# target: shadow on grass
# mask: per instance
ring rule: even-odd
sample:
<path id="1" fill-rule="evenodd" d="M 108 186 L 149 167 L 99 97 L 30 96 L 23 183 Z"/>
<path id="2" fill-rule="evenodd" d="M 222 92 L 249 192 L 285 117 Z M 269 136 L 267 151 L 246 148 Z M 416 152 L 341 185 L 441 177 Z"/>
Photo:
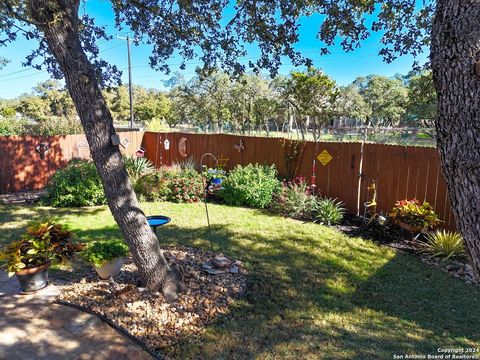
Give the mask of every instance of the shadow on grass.
<path id="1" fill-rule="evenodd" d="M 0 224 L 2 224 L 2 234 L 0 242 L 0 246 L 22 236 L 31 222 L 36 222 L 40 221 L 53 220 L 67 216 L 83 216 L 87 214 L 94 215 L 105 210 L 104 207 L 68 208 L 52 208 L 32 206 L 26 206 L 25 204 L 9 205 L 0 204 Z"/>
<path id="2" fill-rule="evenodd" d="M 299 235 L 286 238 L 282 233 L 269 237 L 253 232 L 239 233 L 229 226 L 216 225 L 211 227 L 215 250 L 243 261 L 249 272 L 245 297 L 234 304 L 230 313 L 220 318 L 200 337 L 187 338 L 167 351 L 174 358 L 253 358 L 304 357 L 340 359 L 390 359 L 395 354 L 435 354 L 438 348 L 479 346 L 480 337 L 480 293 L 477 289 L 425 265 L 415 257 L 400 253 L 388 258 L 382 257 L 381 253 L 359 241 L 348 242 L 337 248 L 334 244 Z M 208 227 L 193 228 L 181 227 L 170 224 L 157 230 L 162 245 L 178 244 L 210 249 Z M 81 230 L 78 236 L 91 239 L 119 235 L 118 229 Z"/>

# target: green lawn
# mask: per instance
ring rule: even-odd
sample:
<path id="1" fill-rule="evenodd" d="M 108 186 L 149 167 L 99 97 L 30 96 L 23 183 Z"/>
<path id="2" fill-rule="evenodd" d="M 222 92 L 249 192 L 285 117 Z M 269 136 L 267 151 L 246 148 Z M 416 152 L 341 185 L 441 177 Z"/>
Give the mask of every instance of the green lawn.
<path id="1" fill-rule="evenodd" d="M 249 271 L 247 291 L 244 298 L 236 302 L 230 313 L 211 325 L 204 334 L 197 338 L 188 338 L 167 351 L 174 358 L 219 358 L 224 359 L 247 358 L 276 359 L 293 358 L 316 359 L 393 359 L 393 354 L 436 354 L 438 348 L 480 347 L 480 290 L 424 264 L 414 256 L 403 254 L 358 238 L 350 238 L 328 227 L 282 218 L 262 211 L 218 205 L 209 206 L 216 249 L 243 261 Z M 0 205 L 1 244 L 18 236 L 25 227 L 27 221 L 49 217 L 68 223 L 78 236 L 86 240 L 107 239 L 121 236 L 107 208 L 72 209 L 30 208 Z M 208 248 L 206 221 L 203 204 L 186 204 L 154 203 L 142 205 L 147 214 L 163 214 L 171 217 L 173 222 L 158 231 L 161 241 L 166 244 L 181 244 Z"/>

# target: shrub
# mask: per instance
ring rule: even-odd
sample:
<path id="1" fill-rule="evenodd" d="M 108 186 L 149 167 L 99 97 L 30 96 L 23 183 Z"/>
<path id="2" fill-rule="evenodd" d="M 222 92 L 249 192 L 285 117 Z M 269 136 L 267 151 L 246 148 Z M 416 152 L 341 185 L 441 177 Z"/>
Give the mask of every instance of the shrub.
<path id="1" fill-rule="evenodd" d="M 340 223 L 345 213 L 345 209 L 343 207 L 343 203 L 338 201 L 335 199 L 325 198 L 318 201 L 315 215 L 316 221 L 322 224 L 329 225 L 334 225 Z"/>
<path id="2" fill-rule="evenodd" d="M 124 257 L 128 255 L 129 248 L 125 242 L 120 240 L 111 240 L 107 241 L 96 241 L 88 245 L 88 246 L 82 253 L 82 257 L 89 263 L 97 267 L 101 267 L 107 262 L 119 257 Z"/>
<path id="3" fill-rule="evenodd" d="M 140 177 L 146 174 L 153 172 L 155 168 L 152 162 L 146 158 L 138 157 L 128 156 L 124 158 L 125 166 L 131 181 L 134 185 Z"/>
<path id="4" fill-rule="evenodd" d="M 0 118 L 0 136 L 20 135 L 25 133 L 26 123 L 24 120 L 13 118 L 8 118 L 4 119 Z"/>
<path id="5" fill-rule="evenodd" d="M 432 206 L 427 202 L 425 201 L 421 204 L 416 198 L 411 200 L 402 200 L 397 202 L 389 214 L 393 221 L 398 223 L 402 222 L 416 228 L 423 229 L 431 228 L 438 224 L 440 221 Z"/>
<path id="6" fill-rule="evenodd" d="M 168 173 L 166 169 L 162 168 L 152 173 L 147 174 L 139 178 L 135 184 L 134 187 L 138 197 L 143 199 L 147 201 L 165 201 L 169 199 L 171 195 L 170 182 L 170 178 Z"/>
<path id="7" fill-rule="evenodd" d="M 203 185 L 203 181 L 201 175 L 195 171 L 189 170 L 182 170 L 178 167 L 172 167 L 170 168 L 162 168 L 155 172 L 144 176 L 139 179 L 135 186 L 135 190 L 138 196 L 148 201 L 163 201 L 186 202 L 197 202 L 201 200 L 204 194 Z"/>
<path id="8" fill-rule="evenodd" d="M 450 232 L 443 230 L 437 230 L 437 231 L 428 235 L 426 241 L 424 245 L 424 251 L 431 254 L 432 257 L 440 257 L 444 261 L 453 258 L 460 258 L 465 256 L 464 244 L 462 236 L 458 233 L 454 232 Z"/>
<path id="9" fill-rule="evenodd" d="M 170 188 L 171 192 L 169 200 L 176 202 L 197 202 L 201 200 L 204 194 L 203 184 L 203 180 L 200 174 L 193 170 L 184 170 L 176 172 L 172 172 L 170 180 Z"/>
<path id="10" fill-rule="evenodd" d="M 244 205 L 259 208 L 264 208 L 271 203 L 274 193 L 280 188 L 280 183 L 277 178 L 277 172 L 275 166 L 265 166 L 250 164 L 244 167 L 237 165 L 228 175 L 223 184 L 224 189 L 220 192 L 220 196 L 229 204 L 236 205 Z"/>
<path id="11" fill-rule="evenodd" d="M 311 194 L 307 183 L 306 182 L 304 177 L 299 176 L 291 181 L 283 181 L 280 191 L 274 196 L 271 207 L 274 212 L 293 218 L 309 220 L 313 219 L 317 203 L 317 198 Z"/>
<path id="12" fill-rule="evenodd" d="M 105 204 L 106 200 L 100 178 L 93 162 L 80 159 L 73 159 L 62 169 L 58 170 L 51 179 L 48 185 L 46 194 L 42 200 L 42 204 L 58 207 L 71 207 L 92 206 Z"/>

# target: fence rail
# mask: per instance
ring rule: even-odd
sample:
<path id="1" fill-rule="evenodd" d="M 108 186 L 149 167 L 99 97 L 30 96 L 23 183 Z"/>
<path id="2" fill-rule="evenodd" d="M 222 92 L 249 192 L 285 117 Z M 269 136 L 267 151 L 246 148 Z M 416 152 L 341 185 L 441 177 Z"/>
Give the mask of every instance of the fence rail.
<path id="1" fill-rule="evenodd" d="M 90 154 L 89 147 L 85 135 L 67 135 L 63 136 L 52 136 L 48 137 L 40 136 L 0 136 L 0 193 L 5 193 L 44 188 L 50 178 L 56 170 L 64 166 L 71 158 L 89 158 Z M 127 154 L 134 154 L 140 146 L 143 136 L 143 132 L 123 132 L 119 134 L 122 139 L 128 139 L 129 144 L 123 152 Z M 48 145 L 49 149 L 43 160 L 40 154 L 36 149 L 42 144 Z"/>
<path id="2" fill-rule="evenodd" d="M 446 185 L 442 175 L 438 153 L 436 148 L 393 145 L 365 144 L 363 151 L 363 165 L 360 178 L 360 161 L 362 157 L 361 143 L 311 142 L 296 142 L 279 138 L 265 138 L 218 134 L 213 135 L 181 133 L 123 132 L 119 135 L 130 142 L 124 153 L 133 155 L 142 145 L 146 155 L 157 167 L 183 161 L 190 157 L 198 163 L 204 153 L 210 152 L 215 155 L 226 169 L 232 169 L 236 164 L 246 165 L 250 163 L 275 164 L 281 176 L 301 175 L 310 180 L 314 173 L 317 192 L 325 196 L 337 198 L 342 201 L 350 212 L 364 212 L 363 204 L 371 199 L 372 193 L 368 188 L 375 180 L 377 191 L 378 211 L 388 212 L 397 200 L 415 197 L 420 200 L 426 200 L 432 204 L 447 228 L 455 229 L 455 221 L 448 197 Z M 0 137 L 0 192 L 4 193 L 43 188 L 57 169 L 65 165 L 73 157 L 87 158 L 91 155 L 84 134 L 47 137 L 21 136 Z M 42 160 L 39 153 L 35 150 L 42 143 L 47 144 L 50 150 Z M 324 150 L 331 156 L 331 160 L 324 165 L 316 158 Z M 212 158 L 206 158 L 207 166 L 213 166 Z M 297 156 L 290 149 L 298 148 Z"/>
<path id="3" fill-rule="evenodd" d="M 146 132 L 143 139 L 146 155 L 157 167 L 183 161 L 187 158 L 180 154 L 181 147 L 185 148 L 184 154 L 198 162 L 204 153 L 209 152 L 217 156 L 227 169 L 231 169 L 237 164 L 245 165 L 249 163 L 275 164 L 280 174 L 285 177 L 290 167 L 295 175 L 301 175 L 310 180 L 314 172 L 316 189 L 323 195 L 341 200 L 350 212 L 363 214 L 365 202 L 370 201 L 373 194 L 368 188 L 375 180 L 377 192 L 377 211 L 387 213 L 397 200 L 414 197 L 422 201 L 426 200 L 432 204 L 442 220 L 445 228 L 455 229 L 455 221 L 448 197 L 446 184 L 442 175 L 438 153 L 435 148 L 377 144 L 364 144 L 362 175 L 360 179 L 361 143 L 307 142 L 298 146 L 297 161 L 289 165 L 286 158 L 289 153 L 289 141 L 277 138 L 264 138 L 217 134 L 213 135 L 181 133 L 160 133 Z M 316 157 L 325 149 L 333 159 L 323 166 Z M 213 166 L 212 160 L 208 159 L 207 166 Z M 169 148 L 165 149 L 165 140 L 168 140 Z M 315 158 L 315 172 L 312 171 Z"/>

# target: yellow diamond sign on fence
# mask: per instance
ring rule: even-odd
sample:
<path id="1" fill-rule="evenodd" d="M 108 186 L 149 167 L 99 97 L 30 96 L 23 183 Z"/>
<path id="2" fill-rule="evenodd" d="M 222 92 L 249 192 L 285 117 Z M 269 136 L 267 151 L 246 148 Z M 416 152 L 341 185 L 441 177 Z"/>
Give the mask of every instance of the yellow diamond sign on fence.
<path id="1" fill-rule="evenodd" d="M 324 166 L 326 166 L 333 158 L 329 152 L 325 149 L 317 156 L 318 161 Z"/>

